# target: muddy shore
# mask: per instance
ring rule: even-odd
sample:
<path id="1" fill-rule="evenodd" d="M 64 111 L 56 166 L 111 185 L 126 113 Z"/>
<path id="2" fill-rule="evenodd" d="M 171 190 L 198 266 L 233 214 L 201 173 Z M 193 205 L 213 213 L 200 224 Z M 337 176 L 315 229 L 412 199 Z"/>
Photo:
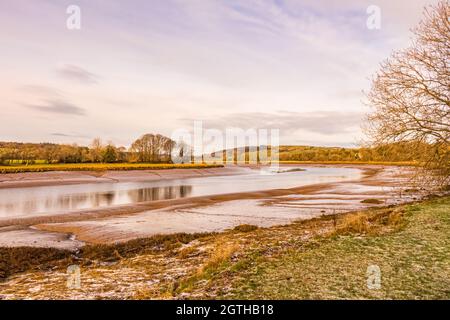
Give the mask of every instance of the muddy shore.
<path id="1" fill-rule="evenodd" d="M 130 182 L 166 180 L 226 175 L 234 175 L 244 173 L 243 168 L 236 166 L 199 169 L 175 169 L 153 170 L 139 170 L 117 171 L 59 171 L 0 174 L 0 188 L 17 188 L 28 187 L 51 186 L 56 186 L 89 183 L 122 182 Z"/>
<path id="2" fill-rule="evenodd" d="M 48 247 L 75 250 L 87 243 L 116 243 L 163 233 L 196 232 L 200 230 L 208 232 L 217 232 L 242 224 L 253 224 L 265 227 L 285 224 L 298 220 L 307 219 L 323 215 L 364 209 L 368 207 L 395 204 L 409 201 L 419 198 L 418 194 L 401 192 L 405 187 L 409 172 L 409 168 L 387 167 L 364 165 L 352 166 L 344 165 L 331 166 L 363 169 L 362 178 L 357 181 L 317 184 L 295 188 L 226 194 L 156 201 L 91 210 L 78 211 L 73 213 L 36 217 L 0 220 L 0 246 L 25 246 Z M 14 175 L 2 175 L 0 186 L 12 188 L 28 186 L 61 185 L 80 183 L 123 182 L 135 182 L 145 180 L 181 179 L 185 178 L 244 174 L 249 168 L 232 167 L 205 169 L 155 170 L 95 173 L 71 172 L 25 173 Z M 375 198 L 375 203 L 361 203 L 365 200 Z M 325 165 L 301 165 L 306 168 Z M 183 223 L 187 216 L 191 224 Z"/>

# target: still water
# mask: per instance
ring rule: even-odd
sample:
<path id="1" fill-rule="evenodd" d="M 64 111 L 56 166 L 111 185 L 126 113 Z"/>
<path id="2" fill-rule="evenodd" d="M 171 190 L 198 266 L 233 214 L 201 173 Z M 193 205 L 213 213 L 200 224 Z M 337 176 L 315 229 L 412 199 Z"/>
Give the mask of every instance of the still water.
<path id="1" fill-rule="evenodd" d="M 11 218 L 64 213 L 85 209 L 90 209 L 150 201 L 173 199 L 208 195 L 290 188 L 320 183 L 360 179 L 361 171 L 357 169 L 343 168 L 328 168 L 309 168 L 305 171 L 281 170 L 277 173 L 263 174 L 258 170 L 249 170 L 248 174 L 228 176 L 220 176 L 184 179 L 141 182 L 94 183 L 88 184 L 52 186 L 0 189 L 0 218 Z"/>

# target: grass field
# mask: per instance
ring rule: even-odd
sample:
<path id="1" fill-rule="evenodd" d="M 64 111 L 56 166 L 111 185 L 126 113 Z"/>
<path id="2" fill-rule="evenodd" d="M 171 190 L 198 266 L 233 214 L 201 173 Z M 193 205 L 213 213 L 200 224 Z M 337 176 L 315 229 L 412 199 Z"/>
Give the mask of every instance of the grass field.
<path id="1" fill-rule="evenodd" d="M 123 170 L 152 170 L 175 169 L 196 169 L 222 167 L 222 164 L 209 163 L 203 164 L 167 164 L 145 163 L 75 163 L 73 164 L 41 164 L 19 165 L 0 165 L 0 174 L 5 173 L 41 172 L 54 171 L 99 171 L 114 170 L 118 171 Z M 279 164 L 299 164 L 297 165 L 308 164 L 349 165 L 386 165 L 409 166 L 414 166 L 418 164 L 411 162 L 369 162 L 347 161 L 280 161 Z M 238 164 L 244 165 L 247 163 L 243 162 Z"/>
<path id="2" fill-rule="evenodd" d="M 408 205 L 397 209 L 386 215 L 386 209 L 378 210 L 371 213 L 351 214 L 341 220 L 333 231 L 308 242 L 291 243 L 277 252 L 276 245 L 272 250 L 276 253 L 268 255 L 258 250 L 249 255 L 250 261 L 239 263 L 245 267 L 230 266 L 225 268 L 232 273 L 221 270 L 211 282 L 224 283 L 224 278 L 231 286 L 226 292 L 219 292 L 219 297 L 230 299 L 450 299 L 450 197 L 418 204 Z M 369 289 L 367 283 L 369 266 L 377 266 L 381 272 L 381 287 L 377 289 Z M 278 242 L 289 241 L 286 236 Z"/>
<path id="3" fill-rule="evenodd" d="M 118 170 L 152 170 L 175 169 L 196 169 L 220 167 L 222 165 L 206 164 L 165 164 L 143 163 L 112 163 L 108 164 L 100 163 L 85 163 L 81 164 L 44 164 L 0 166 L 0 173 L 11 173 L 34 172 L 59 171 L 95 171 Z"/>

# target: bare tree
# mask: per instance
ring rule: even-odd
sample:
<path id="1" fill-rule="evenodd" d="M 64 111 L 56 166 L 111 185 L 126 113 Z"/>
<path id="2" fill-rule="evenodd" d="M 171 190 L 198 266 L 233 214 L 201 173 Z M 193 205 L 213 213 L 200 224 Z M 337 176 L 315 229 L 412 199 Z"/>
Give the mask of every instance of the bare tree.
<path id="1" fill-rule="evenodd" d="M 404 50 L 393 53 L 391 57 L 381 64 L 381 68 L 373 78 L 371 91 L 367 95 L 369 105 L 375 109 L 368 117 L 366 131 L 376 145 L 383 145 L 403 141 L 415 142 L 429 146 L 426 151 L 416 155 L 417 159 L 427 171 L 426 177 L 432 177 L 429 181 L 441 186 L 449 184 L 450 176 L 450 71 L 449 67 L 450 59 L 450 1 L 444 0 L 433 6 L 427 7 L 424 11 L 424 18 L 413 31 L 415 37 L 411 46 Z M 411 152 L 415 151 L 413 147 Z"/>
<path id="2" fill-rule="evenodd" d="M 90 148 L 90 158 L 92 162 L 101 162 L 102 160 L 102 154 L 103 146 L 102 142 L 100 138 L 95 138 L 92 142 Z"/>
<path id="3" fill-rule="evenodd" d="M 174 141 L 169 138 L 159 134 L 145 134 L 134 142 L 131 147 L 131 151 L 137 154 L 137 160 L 140 162 L 154 162 L 169 161 L 170 157 L 171 151 L 174 145 Z"/>

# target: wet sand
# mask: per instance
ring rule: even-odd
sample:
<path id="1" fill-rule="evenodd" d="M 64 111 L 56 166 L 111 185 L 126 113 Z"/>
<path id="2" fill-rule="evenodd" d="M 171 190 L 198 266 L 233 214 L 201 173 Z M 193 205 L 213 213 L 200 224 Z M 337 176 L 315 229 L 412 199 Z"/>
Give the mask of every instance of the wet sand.
<path id="1" fill-rule="evenodd" d="M 24 246 L 31 247 L 51 247 L 59 249 L 64 249 L 73 251 L 83 246 L 84 243 L 75 239 L 69 234 L 57 232 L 45 232 L 32 228 L 12 228 L 6 229 L 0 230 L 0 244 L 6 244 L 0 246 L 20 247 Z"/>
<path id="2" fill-rule="evenodd" d="M 260 191 L 156 201 L 59 215 L 5 220 L 0 220 L 0 246 L 34 245 L 63 247 L 73 249 L 87 243 L 111 243 L 164 233 L 221 231 L 242 224 L 252 224 L 265 227 L 286 224 L 296 220 L 307 219 L 323 215 L 358 210 L 373 206 L 380 206 L 415 200 L 421 195 L 399 192 L 407 187 L 408 168 L 369 166 L 338 166 L 334 165 L 330 167 L 344 167 L 359 168 L 365 172 L 360 180 L 310 185 L 296 188 Z M 148 180 L 149 174 L 156 179 L 178 179 L 186 177 L 237 174 L 245 172 L 246 168 L 234 167 L 193 170 L 188 169 L 151 172 L 108 172 L 99 177 L 86 176 L 81 179 L 87 173 L 49 173 L 41 174 L 37 177 L 27 174 L 8 180 L 6 184 L 18 186 L 31 183 L 43 185 L 48 183 L 69 184 L 75 181 L 86 181 L 101 182 L 107 179 L 115 179 L 119 181 L 134 181 L 144 178 Z M 360 201 L 372 198 L 380 200 L 382 204 L 364 204 Z M 9 230 L 1 230 L 13 226 L 20 227 L 20 235 Z M 300 165 L 306 168 L 319 165 Z M 19 235 L 22 241 L 13 240 Z"/>
<path id="3" fill-rule="evenodd" d="M 54 186 L 89 183 L 124 182 L 155 181 L 159 180 L 180 179 L 214 176 L 243 174 L 246 171 L 244 167 L 231 166 L 221 168 L 193 169 L 175 169 L 153 170 L 140 170 L 91 172 L 89 171 L 58 171 L 40 172 L 36 173 L 32 172 L 8 174 L 0 174 L 0 188 L 16 188 L 46 186 Z"/>

